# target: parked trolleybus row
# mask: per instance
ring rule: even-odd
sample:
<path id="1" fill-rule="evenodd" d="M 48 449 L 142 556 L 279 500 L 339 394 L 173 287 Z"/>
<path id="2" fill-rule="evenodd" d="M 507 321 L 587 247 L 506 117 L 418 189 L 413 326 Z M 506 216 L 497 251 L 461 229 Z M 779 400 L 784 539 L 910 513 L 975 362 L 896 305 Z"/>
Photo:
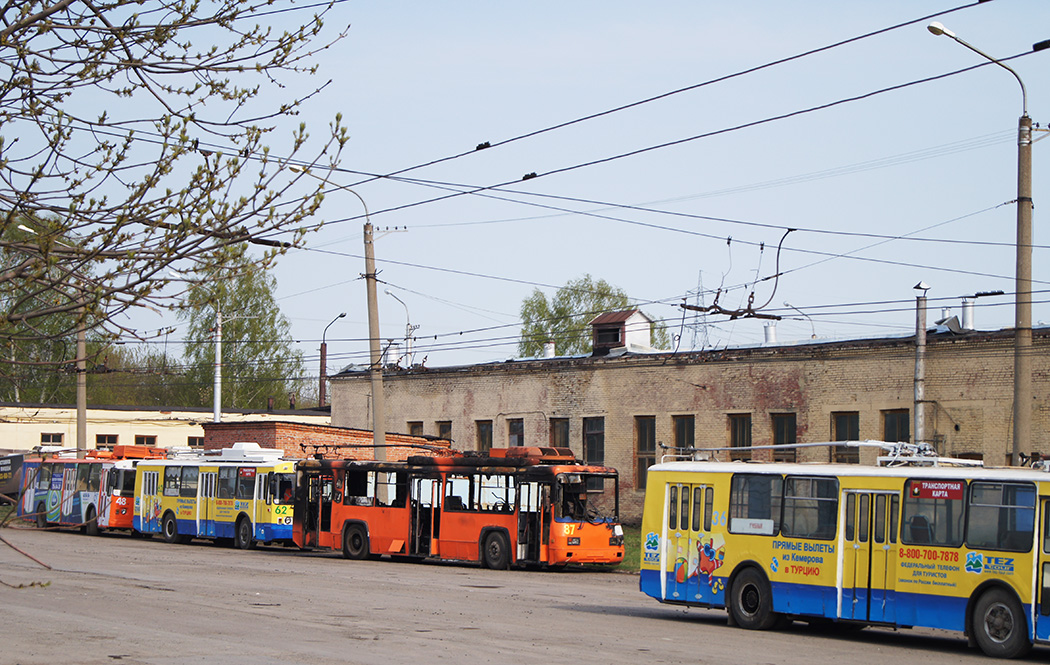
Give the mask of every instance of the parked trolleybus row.
<path id="1" fill-rule="evenodd" d="M 618 477 L 615 469 L 579 463 L 569 449 L 549 448 L 493 449 L 486 457 L 446 450 L 436 457 L 414 456 L 403 462 L 389 462 L 319 459 L 291 460 L 282 458 L 281 451 L 262 448 L 253 443 L 239 443 L 216 454 L 122 446 L 81 459 L 62 456 L 25 461 L 18 513 L 40 525 L 80 526 L 93 535 L 104 529 L 126 529 L 144 535 L 160 534 L 167 543 L 183 543 L 195 538 L 214 539 L 246 550 L 261 542 L 294 545 L 304 548 L 341 550 L 347 558 L 390 556 L 478 562 L 494 569 L 533 564 L 557 568 L 571 563 L 618 564 L 624 559 L 623 532 L 618 520 Z"/>
<path id="2" fill-rule="evenodd" d="M 685 461 L 665 461 L 649 468 L 641 533 L 640 591 L 664 603 L 727 610 L 731 624 L 761 631 L 795 620 L 904 628 L 917 626 L 961 631 L 990 656 L 1022 656 L 1035 643 L 1050 643 L 1050 474 L 1039 468 L 952 467 L 930 456 L 889 458 L 896 466 Z M 527 448 L 494 450 L 485 458 L 452 452 L 394 462 L 329 459 L 287 460 L 254 444 L 239 444 L 214 456 L 163 456 L 161 451 L 131 447 L 86 459 L 26 460 L 19 514 L 38 523 L 158 533 L 171 543 L 196 538 L 227 540 L 241 548 L 278 541 L 305 548 L 340 550 L 346 558 L 423 558 L 478 562 L 494 569 L 523 564 L 618 563 L 623 557 L 623 533 L 618 521 L 618 477 L 614 469 L 580 464 L 567 449 Z"/>

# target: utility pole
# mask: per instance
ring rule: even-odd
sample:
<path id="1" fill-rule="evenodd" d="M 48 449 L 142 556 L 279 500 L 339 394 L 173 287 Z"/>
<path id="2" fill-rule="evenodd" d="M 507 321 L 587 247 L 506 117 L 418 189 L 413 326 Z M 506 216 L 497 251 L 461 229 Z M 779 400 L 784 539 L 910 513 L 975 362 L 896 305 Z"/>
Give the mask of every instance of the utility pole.
<path id="1" fill-rule="evenodd" d="M 370 370 L 372 395 L 374 458 L 378 461 L 387 461 L 385 441 L 385 417 L 382 364 L 378 309 L 373 227 L 370 222 L 365 222 L 364 230 L 365 268 L 370 356 Z"/>
<path id="2" fill-rule="evenodd" d="M 214 338 L 215 344 L 214 377 L 213 400 L 213 422 L 217 423 L 221 422 L 221 401 L 222 379 L 221 373 L 222 359 L 222 314 L 220 310 L 216 310 L 215 334 Z"/>
<path id="3" fill-rule="evenodd" d="M 925 391 L 924 387 L 925 373 L 927 303 L 926 292 L 930 287 L 923 282 L 919 282 L 914 288 L 922 293 L 917 296 L 916 313 L 916 346 L 914 388 L 914 443 L 918 444 L 925 440 Z"/>
<path id="4" fill-rule="evenodd" d="M 87 419 L 86 414 L 87 410 L 86 359 L 86 332 L 82 321 L 78 328 L 76 336 L 76 374 L 77 378 L 76 385 L 77 411 L 76 421 L 77 425 L 76 440 L 78 457 L 84 457 L 87 450 Z"/>

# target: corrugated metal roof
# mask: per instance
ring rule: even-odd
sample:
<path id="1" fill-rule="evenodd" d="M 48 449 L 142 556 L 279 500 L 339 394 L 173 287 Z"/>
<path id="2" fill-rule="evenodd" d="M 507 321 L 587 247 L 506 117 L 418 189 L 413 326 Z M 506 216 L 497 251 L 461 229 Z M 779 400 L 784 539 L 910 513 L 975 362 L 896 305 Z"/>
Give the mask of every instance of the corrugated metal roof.
<path id="1" fill-rule="evenodd" d="M 625 322 L 635 314 L 641 314 L 644 318 L 645 314 L 636 309 L 614 312 L 610 312 L 604 313 L 591 320 L 589 326 L 602 325 Z"/>

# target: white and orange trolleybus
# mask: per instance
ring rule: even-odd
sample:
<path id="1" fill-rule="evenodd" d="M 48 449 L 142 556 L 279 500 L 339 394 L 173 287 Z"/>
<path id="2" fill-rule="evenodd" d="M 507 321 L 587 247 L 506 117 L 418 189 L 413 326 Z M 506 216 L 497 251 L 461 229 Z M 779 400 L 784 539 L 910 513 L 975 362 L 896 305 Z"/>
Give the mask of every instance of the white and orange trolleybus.
<path id="1" fill-rule="evenodd" d="M 994 468 L 933 465 L 934 459 L 917 459 L 918 465 L 879 467 L 854 465 L 696 461 L 668 461 L 649 467 L 643 518 L 640 591 L 665 603 L 728 610 L 731 623 L 747 629 L 768 629 L 790 619 L 843 622 L 857 626 L 928 627 L 964 632 L 988 655 L 1013 658 L 1026 652 L 1034 642 L 1050 643 L 1050 472 L 1031 468 Z"/>
<path id="2" fill-rule="evenodd" d="M 217 454 L 199 453 L 139 464 L 135 488 L 134 529 L 145 534 L 160 533 L 166 542 L 183 543 L 197 537 L 227 541 L 242 549 L 252 548 L 257 543 L 290 543 L 292 536 L 292 507 L 296 461 L 283 459 L 281 450 L 263 448 L 253 442 L 239 442 Z"/>
<path id="3" fill-rule="evenodd" d="M 68 450 L 23 460 L 22 483 L 18 508 L 19 515 L 35 521 L 38 526 L 80 526 L 89 534 L 96 535 L 103 529 L 132 529 L 133 491 L 137 465 L 146 460 L 164 458 L 168 452 L 164 449 L 137 445 L 116 445 L 112 451 L 90 450 L 78 459 L 76 451 Z"/>
<path id="4" fill-rule="evenodd" d="M 578 463 L 570 449 L 523 447 L 491 450 L 485 457 L 452 451 L 432 457 L 412 456 L 405 462 L 312 459 L 299 462 L 294 537 L 300 547 L 342 550 L 344 557 L 355 559 L 385 555 L 476 562 L 495 569 L 534 563 L 557 568 L 571 563 L 614 564 L 621 562 L 624 554 L 622 526 L 618 523 L 618 476 L 615 469 Z"/>

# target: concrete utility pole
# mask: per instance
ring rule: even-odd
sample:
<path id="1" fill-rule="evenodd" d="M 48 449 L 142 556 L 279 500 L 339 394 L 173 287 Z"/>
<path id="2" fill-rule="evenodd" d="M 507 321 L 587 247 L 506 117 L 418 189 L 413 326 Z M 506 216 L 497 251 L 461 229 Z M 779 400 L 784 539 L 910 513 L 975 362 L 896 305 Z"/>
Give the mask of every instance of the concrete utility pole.
<path id="1" fill-rule="evenodd" d="M 927 301 L 926 293 L 930 286 L 921 281 L 914 288 L 922 293 L 917 296 L 916 315 L 916 347 L 914 389 L 914 432 L 913 443 L 922 443 L 925 439 L 925 391 L 924 387 L 925 373 Z"/>
<path id="2" fill-rule="evenodd" d="M 213 422 L 217 423 L 221 422 L 221 402 L 222 380 L 221 372 L 222 360 L 222 311 L 216 310 L 216 317 L 214 341 L 215 345 L 214 360 L 213 414 Z"/>
<path id="3" fill-rule="evenodd" d="M 961 39 L 939 22 L 932 22 L 927 28 L 933 35 L 946 36 L 1011 73 L 1020 85 L 1022 96 L 1022 112 L 1018 126 L 1018 177 L 1016 249 L 1014 381 L 1012 464 L 1019 464 L 1021 451 L 1031 451 L 1032 372 L 1031 367 L 1032 340 L 1031 321 L 1032 218 L 1031 145 L 1032 122 L 1027 112 L 1027 95 L 1025 85 L 1017 72 L 1007 65 Z M 1033 52 L 1050 48 L 1050 39 L 1032 45 Z"/>
<path id="4" fill-rule="evenodd" d="M 76 384 L 77 414 L 76 419 L 77 429 L 76 433 L 77 453 L 78 457 L 83 457 L 88 449 L 87 442 L 87 419 L 86 414 L 87 410 L 86 359 L 86 332 L 82 323 L 78 328 L 76 336 L 76 371 L 77 379 Z"/>
<path id="5" fill-rule="evenodd" d="M 372 395 L 374 456 L 376 460 L 383 461 L 387 459 L 385 443 L 385 417 L 381 346 L 379 326 L 373 227 L 369 221 L 364 226 L 365 270 L 368 316 L 370 359 L 370 370 Z"/>

